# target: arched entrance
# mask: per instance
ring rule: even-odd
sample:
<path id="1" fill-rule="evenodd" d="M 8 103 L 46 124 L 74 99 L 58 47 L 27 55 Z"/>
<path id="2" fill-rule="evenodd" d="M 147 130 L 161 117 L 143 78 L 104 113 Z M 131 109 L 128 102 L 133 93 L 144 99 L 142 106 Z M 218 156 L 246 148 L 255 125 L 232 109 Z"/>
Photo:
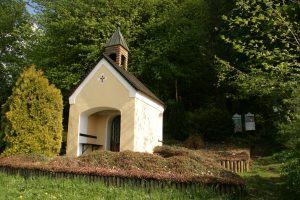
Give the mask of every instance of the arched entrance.
<path id="1" fill-rule="evenodd" d="M 114 117 L 111 124 L 110 145 L 110 150 L 113 151 L 117 152 L 120 151 L 120 122 L 121 118 L 119 114 L 118 116 Z"/>
<path id="2" fill-rule="evenodd" d="M 77 154 L 78 156 L 84 154 L 88 153 L 95 150 L 101 150 L 101 149 L 105 150 L 120 151 L 120 111 L 112 108 L 95 108 L 84 112 L 80 114 L 79 131 L 79 137 L 78 142 L 79 146 Z"/>

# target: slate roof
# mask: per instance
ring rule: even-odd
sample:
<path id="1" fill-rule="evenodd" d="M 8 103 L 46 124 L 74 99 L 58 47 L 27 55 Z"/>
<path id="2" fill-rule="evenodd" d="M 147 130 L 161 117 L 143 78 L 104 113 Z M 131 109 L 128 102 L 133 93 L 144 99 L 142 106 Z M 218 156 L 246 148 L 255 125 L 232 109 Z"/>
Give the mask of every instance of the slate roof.
<path id="1" fill-rule="evenodd" d="M 134 88 L 138 91 L 141 92 L 152 99 L 164 106 L 164 103 L 154 94 L 139 80 L 132 74 L 120 67 L 111 59 L 107 56 L 103 54 L 99 59 L 98 61 L 99 61 L 103 58 L 107 60 L 120 75 Z"/>
<path id="2" fill-rule="evenodd" d="M 119 45 L 123 46 L 128 52 L 129 50 L 127 43 L 120 30 L 120 27 L 117 28 L 117 29 L 108 41 L 105 46 L 106 47 L 112 46 Z"/>

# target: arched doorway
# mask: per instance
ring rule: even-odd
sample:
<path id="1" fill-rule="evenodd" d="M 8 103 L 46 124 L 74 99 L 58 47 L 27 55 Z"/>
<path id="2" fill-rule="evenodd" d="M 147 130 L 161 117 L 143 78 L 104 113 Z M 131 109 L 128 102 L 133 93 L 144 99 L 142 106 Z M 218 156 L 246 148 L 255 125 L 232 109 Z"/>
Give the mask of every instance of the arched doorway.
<path id="1" fill-rule="evenodd" d="M 98 108 L 94 108 L 81 113 L 79 123 L 78 142 L 79 146 L 77 156 L 91 152 L 95 150 L 106 150 L 119 151 L 120 147 L 120 113 L 117 109 L 104 107 L 100 107 Z"/>
<path id="2" fill-rule="evenodd" d="M 110 150 L 113 151 L 117 152 L 120 151 L 120 124 L 121 118 L 119 114 L 118 116 L 114 117 L 111 124 L 111 128 L 110 143 Z"/>

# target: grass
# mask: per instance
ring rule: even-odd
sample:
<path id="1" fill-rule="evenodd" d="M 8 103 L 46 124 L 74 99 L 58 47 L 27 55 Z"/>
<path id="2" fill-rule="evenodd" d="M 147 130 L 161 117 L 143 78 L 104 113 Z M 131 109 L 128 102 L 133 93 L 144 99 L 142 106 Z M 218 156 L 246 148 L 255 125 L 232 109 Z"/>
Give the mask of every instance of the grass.
<path id="1" fill-rule="evenodd" d="M 80 200 L 84 199 L 95 200 L 107 200 L 114 199 L 123 200 L 127 199 L 144 200 L 151 199 L 155 200 L 160 199 L 172 200 L 191 199 L 207 199 L 218 200 L 229 199 L 229 197 L 219 195 L 210 190 L 206 189 L 200 190 L 196 193 L 192 193 L 184 191 L 180 191 L 170 188 L 163 191 L 158 189 L 150 192 L 140 188 L 130 187 L 130 186 L 122 188 L 112 187 L 107 187 L 100 182 L 94 182 L 92 183 L 77 179 L 73 180 L 67 179 L 51 179 L 44 177 L 38 177 L 26 179 L 22 177 L 18 176 L 7 175 L 3 173 L 0 173 L 0 200 L 14 200 L 18 199 L 31 200 L 53 200 L 53 199 L 57 200 L 61 199 L 66 200 Z"/>
<path id="2" fill-rule="evenodd" d="M 246 183 L 247 190 L 248 196 L 244 199 L 251 200 L 269 200 L 286 199 L 290 199 L 286 195 L 283 186 L 283 182 L 280 176 L 280 171 L 281 165 L 280 160 L 274 157 L 270 156 L 271 157 L 263 157 L 254 159 L 251 168 L 251 172 L 240 174 L 245 179 Z"/>

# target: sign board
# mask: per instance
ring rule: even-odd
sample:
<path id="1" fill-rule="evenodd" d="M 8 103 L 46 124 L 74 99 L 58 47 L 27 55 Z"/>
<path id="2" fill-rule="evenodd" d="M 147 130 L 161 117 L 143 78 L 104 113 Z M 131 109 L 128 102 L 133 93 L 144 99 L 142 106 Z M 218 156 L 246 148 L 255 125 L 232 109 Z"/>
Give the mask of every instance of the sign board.
<path id="1" fill-rule="evenodd" d="M 250 131 L 255 130 L 255 123 L 254 114 L 250 113 L 246 113 L 248 114 L 245 114 L 245 129 L 246 131 Z"/>
<path id="2" fill-rule="evenodd" d="M 232 119 L 234 123 L 234 133 L 238 132 L 242 132 L 242 122 L 241 115 L 237 114 L 238 113 L 235 113 L 232 118 Z"/>

